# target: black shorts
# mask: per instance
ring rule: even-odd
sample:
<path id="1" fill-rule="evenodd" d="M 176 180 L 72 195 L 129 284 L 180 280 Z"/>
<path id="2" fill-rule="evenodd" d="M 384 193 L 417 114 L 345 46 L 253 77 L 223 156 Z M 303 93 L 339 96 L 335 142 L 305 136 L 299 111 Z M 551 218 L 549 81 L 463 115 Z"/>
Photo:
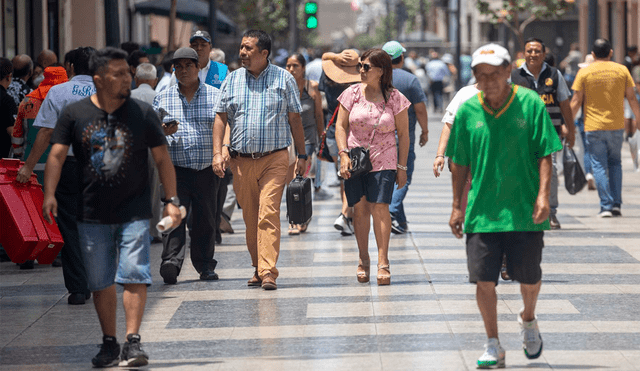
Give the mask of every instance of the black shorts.
<path id="1" fill-rule="evenodd" d="M 466 240 L 467 258 L 470 282 L 474 283 L 481 281 L 498 283 L 503 258 L 505 254 L 507 265 L 507 272 L 513 280 L 526 284 L 537 284 L 541 279 L 542 272 L 540 266 L 544 244 L 543 239 L 544 232 L 538 231 L 536 232 L 511 232 L 489 233 L 469 233 Z"/>
<path id="2" fill-rule="evenodd" d="M 396 170 L 382 170 L 380 171 L 370 172 L 364 175 L 347 179 L 344 183 L 345 195 L 347 199 L 349 207 L 352 207 L 360 201 L 363 196 L 366 196 L 366 200 L 371 203 L 381 203 L 390 204 L 392 199 L 395 186 L 396 174 Z"/>

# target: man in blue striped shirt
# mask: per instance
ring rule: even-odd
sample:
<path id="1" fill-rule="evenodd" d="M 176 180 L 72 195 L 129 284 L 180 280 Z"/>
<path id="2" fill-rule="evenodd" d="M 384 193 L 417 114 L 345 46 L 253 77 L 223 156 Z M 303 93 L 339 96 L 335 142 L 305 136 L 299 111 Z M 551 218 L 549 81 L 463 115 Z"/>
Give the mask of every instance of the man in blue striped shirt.
<path id="1" fill-rule="evenodd" d="M 248 30 L 243 36 L 239 54 L 243 67 L 229 74 L 221 86 L 214 129 L 214 151 L 213 164 L 215 173 L 222 178 L 228 163 L 234 177 L 234 189 L 243 212 L 246 229 L 246 242 L 255 270 L 254 275 L 248 282 L 248 286 L 261 286 L 266 290 L 275 290 L 278 271 L 275 266 L 278 258 L 280 243 L 280 205 L 286 181 L 289 164 L 287 148 L 293 136 L 298 156 L 295 172 L 301 176 L 306 168 L 307 156 L 305 152 L 304 135 L 300 114 L 302 109 L 299 97 L 299 90 L 293 76 L 283 69 L 269 63 L 271 41 L 269 35 L 260 30 Z"/>
<path id="2" fill-rule="evenodd" d="M 220 91 L 199 79 L 198 55 L 191 47 L 179 48 L 174 54 L 173 62 L 178 83 L 164 90 L 155 97 L 153 107 L 160 114 L 169 146 L 169 153 L 176 170 L 177 188 L 178 198 L 162 200 L 166 203 L 183 204 L 190 212 L 190 216 L 184 219 L 180 226 L 163 237 L 163 249 L 160 273 L 166 284 L 175 284 L 183 263 L 185 253 L 186 235 L 185 225 L 189 219 L 189 231 L 191 239 L 191 262 L 202 280 L 215 280 L 219 278 L 215 271 L 217 261 L 213 258 L 215 250 L 217 191 L 220 180 L 212 171 L 213 149 L 212 134 L 215 112 L 214 108 Z"/>

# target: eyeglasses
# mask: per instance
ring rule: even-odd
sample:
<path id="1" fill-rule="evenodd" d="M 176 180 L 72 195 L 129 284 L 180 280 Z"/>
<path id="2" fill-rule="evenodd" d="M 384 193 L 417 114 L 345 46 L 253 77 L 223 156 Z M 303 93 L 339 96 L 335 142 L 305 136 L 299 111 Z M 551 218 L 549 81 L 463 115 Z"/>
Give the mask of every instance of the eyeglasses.
<path id="1" fill-rule="evenodd" d="M 357 70 L 360 71 L 363 67 L 365 72 L 369 72 L 371 69 L 375 67 L 370 64 L 364 64 L 359 62 L 356 66 Z"/>

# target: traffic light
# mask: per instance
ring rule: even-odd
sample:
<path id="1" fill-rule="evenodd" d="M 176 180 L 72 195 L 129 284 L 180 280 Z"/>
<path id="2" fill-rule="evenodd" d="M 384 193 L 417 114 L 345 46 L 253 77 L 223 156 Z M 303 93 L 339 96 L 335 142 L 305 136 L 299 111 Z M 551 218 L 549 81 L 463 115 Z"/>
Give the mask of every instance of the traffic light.
<path id="1" fill-rule="evenodd" d="M 306 28 L 309 29 L 316 29 L 318 26 L 318 20 L 317 16 L 318 6 L 317 2 L 310 1 L 305 3 L 304 9 L 306 17 Z"/>

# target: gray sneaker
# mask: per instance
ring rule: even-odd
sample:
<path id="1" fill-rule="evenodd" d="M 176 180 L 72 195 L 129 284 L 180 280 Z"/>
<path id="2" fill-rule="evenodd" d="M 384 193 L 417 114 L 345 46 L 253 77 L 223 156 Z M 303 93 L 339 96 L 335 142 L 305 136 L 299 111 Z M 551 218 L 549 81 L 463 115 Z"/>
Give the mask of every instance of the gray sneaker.
<path id="1" fill-rule="evenodd" d="M 497 338 L 490 338 L 485 345 L 485 351 L 482 356 L 478 358 L 477 363 L 477 368 L 480 369 L 505 368 L 505 351 L 501 346 Z"/>
<path id="2" fill-rule="evenodd" d="M 537 316 L 534 320 L 527 322 L 523 321 L 522 316 L 524 309 L 521 309 L 518 315 L 518 322 L 521 327 L 521 333 L 523 336 L 523 348 L 525 356 L 529 359 L 534 359 L 538 358 L 541 354 L 543 349 L 543 342 L 539 330 L 537 322 Z"/>

